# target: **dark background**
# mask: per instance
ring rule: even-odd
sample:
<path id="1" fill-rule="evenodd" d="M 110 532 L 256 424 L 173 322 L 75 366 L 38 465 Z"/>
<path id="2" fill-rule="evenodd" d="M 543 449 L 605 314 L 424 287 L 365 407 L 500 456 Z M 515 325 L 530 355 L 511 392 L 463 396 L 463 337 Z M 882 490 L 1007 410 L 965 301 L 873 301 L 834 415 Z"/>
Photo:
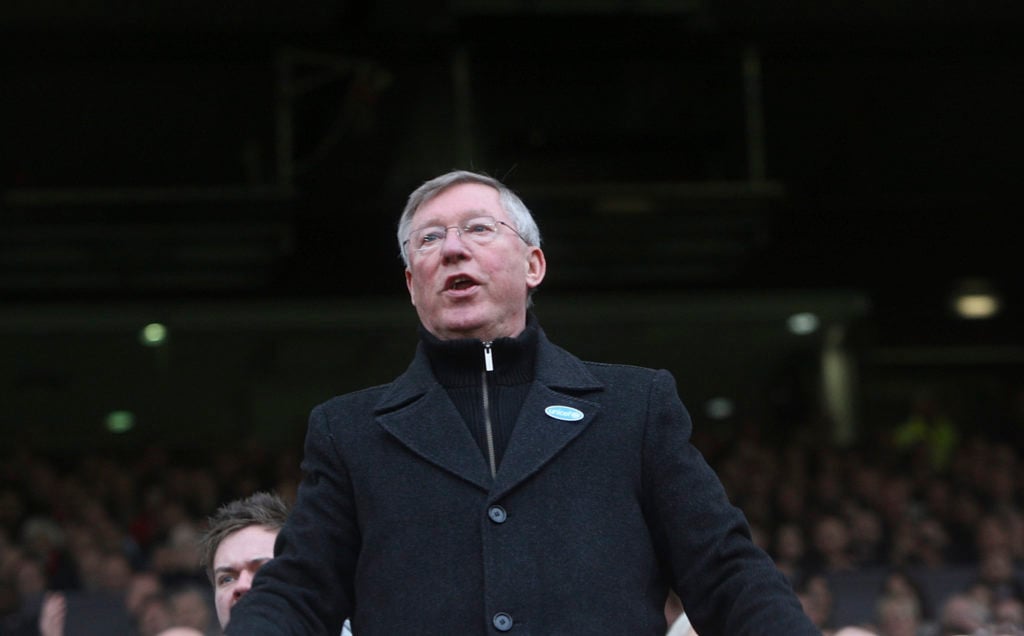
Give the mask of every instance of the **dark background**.
<path id="1" fill-rule="evenodd" d="M 0 9 L 0 356 L 0 420 L 12 440 L 71 453 L 86 446 L 220 443 L 250 438 L 294 441 L 311 406 L 330 395 L 390 379 L 411 357 L 415 316 L 406 299 L 393 228 L 406 194 L 429 177 L 459 167 L 488 172 L 516 189 L 535 213 L 544 235 L 550 273 L 537 298 L 537 312 L 551 337 L 584 357 L 666 367 L 676 374 L 681 394 L 703 426 L 727 436 L 754 426 L 781 438 L 806 433 L 845 442 L 875 438 L 923 406 L 949 413 L 964 429 L 1016 435 L 1024 412 L 1024 345 L 1016 235 L 1024 105 L 1024 11 L 1015 4 L 873 0 L 868 2 L 618 1 L 282 2 L 5 2 Z M 964 322 L 949 312 L 949 295 L 963 279 L 982 279 L 1004 295 L 1004 312 L 991 321 Z M 823 329 L 803 338 L 785 332 L 785 319 L 797 310 L 818 312 Z M 136 429 L 115 439 L 103 431 L 103 417 L 114 408 L 136 413 Z M 151 320 L 166 323 L 172 336 L 160 349 L 139 346 L 137 331 Z M 705 416 L 704 403 L 722 395 L 738 407 L 719 421 Z M 822 386 L 838 359 L 845 412 Z"/>

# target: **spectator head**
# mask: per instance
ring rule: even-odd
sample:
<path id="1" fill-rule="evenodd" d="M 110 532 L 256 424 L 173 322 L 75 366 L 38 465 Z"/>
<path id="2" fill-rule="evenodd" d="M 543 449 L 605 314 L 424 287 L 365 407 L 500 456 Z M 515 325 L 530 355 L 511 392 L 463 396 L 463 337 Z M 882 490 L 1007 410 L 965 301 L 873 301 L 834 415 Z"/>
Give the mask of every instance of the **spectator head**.
<path id="1" fill-rule="evenodd" d="M 27 519 L 21 532 L 21 542 L 34 556 L 44 559 L 49 558 L 53 552 L 64 547 L 65 541 L 65 534 L 62 528 L 54 521 L 47 517 L 36 516 Z"/>
<path id="2" fill-rule="evenodd" d="M 823 565 L 827 568 L 842 568 L 848 565 L 849 533 L 846 524 L 840 517 L 833 515 L 826 515 L 816 522 L 812 531 L 812 537 L 814 549 L 823 561 Z"/>
<path id="3" fill-rule="evenodd" d="M 144 603 L 146 599 L 152 596 L 161 594 L 163 589 L 162 583 L 159 577 L 156 573 L 149 571 L 144 571 L 133 574 L 125 594 L 125 607 L 132 616 L 138 617 Z"/>
<path id="4" fill-rule="evenodd" d="M 171 613 L 172 625 L 192 628 L 204 633 L 214 629 L 213 617 L 210 607 L 208 596 L 204 591 L 194 586 L 188 586 L 175 591 L 169 595 L 169 606 Z"/>
<path id="5" fill-rule="evenodd" d="M 876 610 L 879 630 L 884 636 L 915 636 L 921 625 L 921 615 L 920 608 L 915 598 L 900 594 L 886 594 L 878 601 Z"/>
<path id="6" fill-rule="evenodd" d="M 1024 629 L 1024 600 L 1018 598 L 1008 597 L 995 602 L 993 610 L 994 620 L 998 628 L 1005 628 L 1013 627 Z"/>
<path id="7" fill-rule="evenodd" d="M 776 529 L 774 545 L 775 559 L 793 563 L 798 562 L 804 557 L 805 549 L 805 540 L 802 528 L 797 523 L 783 523 Z"/>
<path id="8" fill-rule="evenodd" d="M 985 555 L 979 564 L 979 575 L 982 580 L 990 584 L 1004 584 L 1012 581 L 1015 575 L 1012 557 L 1008 549 L 993 551 Z"/>
<path id="9" fill-rule="evenodd" d="M 172 627 L 159 632 L 156 636 L 204 636 L 203 632 L 190 627 Z"/>
<path id="10" fill-rule="evenodd" d="M 18 597 L 23 603 L 37 598 L 41 598 L 47 587 L 47 580 L 43 564 L 34 558 L 24 558 L 15 566 L 15 585 Z"/>
<path id="11" fill-rule="evenodd" d="M 831 621 L 834 597 L 827 578 L 823 574 L 816 573 L 807 575 L 797 587 L 797 596 L 806 614 L 818 628 L 823 629 Z"/>
<path id="12" fill-rule="evenodd" d="M 209 522 L 209 527 L 200 540 L 201 561 L 213 586 L 217 617 L 222 627 L 226 626 L 230 616 L 231 607 L 248 592 L 256 572 L 262 565 L 274 557 L 274 544 L 278 533 L 285 523 L 288 513 L 287 506 L 280 497 L 267 493 L 257 493 L 249 497 L 231 502 L 219 508 Z"/>
<path id="13" fill-rule="evenodd" d="M 988 608 L 976 599 L 967 594 L 956 594 L 947 599 L 941 608 L 940 622 L 941 634 L 948 635 L 971 634 L 985 626 L 989 621 L 990 617 Z"/>
<path id="14" fill-rule="evenodd" d="M 100 565 L 100 578 L 99 582 L 101 589 L 115 593 L 126 593 L 132 581 L 132 568 L 130 560 L 123 554 L 116 551 L 103 555 Z"/>
<path id="15" fill-rule="evenodd" d="M 927 597 L 917 580 L 905 571 L 901 569 L 894 569 L 887 574 L 884 580 L 881 594 L 883 597 L 906 598 L 916 605 L 920 620 L 926 621 L 932 619 L 932 611 L 927 601 Z"/>
<path id="16" fill-rule="evenodd" d="M 984 558 L 990 553 L 1003 551 L 1011 549 L 1011 537 L 1009 529 L 1002 519 L 994 515 L 989 514 L 982 517 L 977 524 L 975 537 L 977 550 L 980 557 Z"/>
<path id="17" fill-rule="evenodd" d="M 155 636 L 172 626 L 172 617 L 169 604 L 162 594 L 154 594 L 144 598 L 139 608 L 137 619 L 137 624 L 139 636 Z"/>

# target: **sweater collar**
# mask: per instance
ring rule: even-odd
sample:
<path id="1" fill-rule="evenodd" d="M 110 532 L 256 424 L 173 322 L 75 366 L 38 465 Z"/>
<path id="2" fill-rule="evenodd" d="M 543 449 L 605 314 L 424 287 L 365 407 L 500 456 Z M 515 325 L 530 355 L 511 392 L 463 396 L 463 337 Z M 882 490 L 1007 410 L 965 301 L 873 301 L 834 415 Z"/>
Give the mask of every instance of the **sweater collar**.
<path id="1" fill-rule="evenodd" d="M 479 384 L 485 361 L 485 345 L 481 340 L 472 338 L 448 340 L 440 340 L 420 324 L 418 331 L 423 350 L 438 381 L 446 387 L 475 386 Z M 528 314 L 526 327 L 517 337 L 501 337 L 491 342 L 491 354 L 494 368 L 492 377 L 496 383 L 511 385 L 531 382 L 534 377 L 539 327 L 533 314 Z"/>

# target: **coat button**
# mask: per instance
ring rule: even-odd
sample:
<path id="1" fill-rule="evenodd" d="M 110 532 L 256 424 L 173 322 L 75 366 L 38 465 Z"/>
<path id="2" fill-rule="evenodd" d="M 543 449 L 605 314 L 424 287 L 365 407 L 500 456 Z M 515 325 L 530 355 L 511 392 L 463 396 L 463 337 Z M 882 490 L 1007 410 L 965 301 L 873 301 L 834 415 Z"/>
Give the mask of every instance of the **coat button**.
<path id="1" fill-rule="evenodd" d="M 495 523 L 501 524 L 507 520 L 507 513 L 500 505 L 495 505 L 489 508 L 488 513 L 489 518 Z"/>
<path id="2" fill-rule="evenodd" d="M 513 619 L 508 613 L 500 612 L 494 615 L 492 619 L 492 623 L 497 630 L 503 632 L 507 632 L 511 630 L 513 626 Z"/>

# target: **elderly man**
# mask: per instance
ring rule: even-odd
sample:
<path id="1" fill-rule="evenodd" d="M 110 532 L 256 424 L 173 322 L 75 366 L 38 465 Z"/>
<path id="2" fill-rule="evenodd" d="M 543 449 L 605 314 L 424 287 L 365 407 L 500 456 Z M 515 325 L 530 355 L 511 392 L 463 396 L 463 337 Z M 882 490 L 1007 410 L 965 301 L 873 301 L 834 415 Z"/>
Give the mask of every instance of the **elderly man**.
<path id="1" fill-rule="evenodd" d="M 661 636 L 667 631 L 664 607 L 669 588 L 677 592 L 695 629 L 702 635 L 819 634 L 769 557 L 752 543 L 743 514 L 729 503 L 719 480 L 690 442 L 692 425 L 668 371 L 583 362 L 549 341 L 529 308 L 532 293 L 543 281 L 547 266 L 536 223 L 522 201 L 499 181 L 476 173 L 457 171 L 429 180 L 411 194 L 397 227 L 407 288 L 421 324 L 419 345 L 409 369 L 389 384 L 334 398 L 311 412 L 297 502 L 277 542 L 277 557 L 261 569 L 251 592 L 234 607 L 228 635 L 334 634 L 348 615 L 358 636 L 513 634 L 619 634 Z"/>

